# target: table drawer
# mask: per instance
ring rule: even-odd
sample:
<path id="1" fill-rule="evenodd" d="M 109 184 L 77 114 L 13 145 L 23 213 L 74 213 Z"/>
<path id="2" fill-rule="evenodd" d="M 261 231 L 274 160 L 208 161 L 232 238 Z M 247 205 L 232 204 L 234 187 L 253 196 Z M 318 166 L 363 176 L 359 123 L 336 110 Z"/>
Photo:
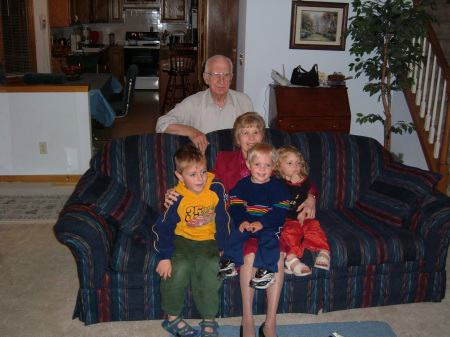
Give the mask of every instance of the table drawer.
<path id="1" fill-rule="evenodd" d="M 278 128 L 285 131 L 291 133 L 307 131 L 317 131 L 340 132 L 349 133 L 350 129 L 350 118 L 340 119 L 328 119 L 324 118 L 316 119 L 311 119 L 293 118 L 291 119 L 283 119 L 278 121 Z"/>

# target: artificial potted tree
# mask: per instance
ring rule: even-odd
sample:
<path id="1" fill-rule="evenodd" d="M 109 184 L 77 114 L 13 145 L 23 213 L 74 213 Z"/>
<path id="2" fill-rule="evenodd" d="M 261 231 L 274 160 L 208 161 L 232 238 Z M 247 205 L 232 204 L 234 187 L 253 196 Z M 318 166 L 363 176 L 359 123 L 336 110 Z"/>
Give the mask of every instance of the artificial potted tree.
<path id="1" fill-rule="evenodd" d="M 425 61 L 419 39 L 425 37 L 428 30 L 426 20 L 436 21 L 434 16 L 426 11 L 427 8 L 436 9 L 435 1 L 425 0 L 417 0 L 413 1 L 403 0 L 371 0 L 365 1 L 355 0 L 351 3 L 356 14 L 349 19 L 350 23 L 344 35 L 351 36 L 353 42 L 350 49 L 350 54 L 355 56 L 355 61 L 349 64 L 350 70 L 356 71 L 355 77 L 359 77 L 362 73 L 368 77 L 369 82 L 363 87 L 363 91 L 368 92 L 371 96 L 378 93 L 383 105 L 383 116 L 379 114 L 364 115 L 358 112 L 356 121 L 362 124 L 368 122 L 373 123 L 379 121 L 384 125 L 384 145 L 387 150 L 391 150 L 391 132 L 401 134 L 405 132 L 412 133 L 415 129 L 414 124 L 400 121 L 392 126 L 391 91 L 399 91 L 414 84 L 414 79 L 410 76 L 412 67 Z"/>

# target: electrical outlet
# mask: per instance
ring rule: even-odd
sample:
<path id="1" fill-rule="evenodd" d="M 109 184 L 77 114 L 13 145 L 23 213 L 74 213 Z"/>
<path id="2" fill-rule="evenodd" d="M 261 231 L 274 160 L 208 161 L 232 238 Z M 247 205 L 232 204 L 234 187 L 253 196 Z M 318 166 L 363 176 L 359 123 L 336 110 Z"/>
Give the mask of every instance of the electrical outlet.
<path id="1" fill-rule="evenodd" d="M 48 142 L 39 142 L 39 146 L 40 154 L 48 154 L 47 143 Z"/>
<path id="2" fill-rule="evenodd" d="M 239 56 L 239 61 L 240 65 L 243 65 L 243 57 L 244 59 L 243 53 L 240 53 Z"/>

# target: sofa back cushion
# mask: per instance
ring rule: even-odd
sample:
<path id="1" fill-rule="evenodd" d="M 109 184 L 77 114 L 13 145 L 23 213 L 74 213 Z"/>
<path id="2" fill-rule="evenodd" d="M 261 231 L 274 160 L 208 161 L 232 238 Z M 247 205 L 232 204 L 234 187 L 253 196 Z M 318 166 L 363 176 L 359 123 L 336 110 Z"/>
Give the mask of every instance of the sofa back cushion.
<path id="1" fill-rule="evenodd" d="M 410 223 L 409 218 L 413 214 L 415 209 L 437 184 L 441 177 L 439 174 L 427 171 L 393 162 L 380 172 L 380 175 L 376 178 L 368 189 L 356 200 L 355 207 L 357 208 L 367 216 L 394 227 L 407 227 Z"/>
<path id="2" fill-rule="evenodd" d="M 366 190 L 384 167 L 391 160 L 388 152 L 374 139 L 366 137 L 338 133 L 316 132 L 303 132 L 289 135 L 291 143 L 301 151 L 309 167 L 309 175 L 318 190 L 319 197 L 316 205 L 317 209 L 328 210 L 352 207 L 360 194 Z"/>
<path id="3" fill-rule="evenodd" d="M 233 129 L 224 129 L 212 132 L 211 132 L 206 135 L 208 140 L 210 144 L 207 149 L 206 153 L 205 153 L 208 160 L 208 170 L 211 170 L 214 166 L 215 161 L 217 154 L 221 151 L 233 151 L 237 149 L 233 142 Z M 283 131 L 275 129 L 265 129 L 265 137 L 263 141 L 272 144 L 277 148 L 281 147 L 283 145 L 290 144 L 290 139 L 289 134 Z"/>
<path id="4" fill-rule="evenodd" d="M 158 214 L 162 213 L 164 209 L 164 194 L 167 189 L 175 186 L 177 182 L 174 171 L 173 155 L 177 149 L 189 143 L 189 139 L 186 137 L 167 134 L 155 133 L 149 133 L 150 134 L 136 135 L 114 139 L 106 143 L 96 154 L 91 160 L 91 167 L 95 170 L 113 178 L 126 187 L 132 192 L 135 197 L 139 197 L 152 209 Z"/>

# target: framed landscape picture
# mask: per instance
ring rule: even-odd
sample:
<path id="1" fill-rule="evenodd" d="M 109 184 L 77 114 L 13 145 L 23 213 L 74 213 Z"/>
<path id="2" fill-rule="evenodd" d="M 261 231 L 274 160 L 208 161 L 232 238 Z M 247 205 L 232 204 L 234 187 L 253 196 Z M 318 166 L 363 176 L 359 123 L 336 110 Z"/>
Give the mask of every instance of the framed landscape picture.
<path id="1" fill-rule="evenodd" d="M 345 50 L 345 39 L 344 32 L 347 26 L 348 14 L 348 3 L 321 2 L 307 1 L 292 1 L 292 7 L 290 41 L 289 49 L 307 49 L 330 50 Z"/>

